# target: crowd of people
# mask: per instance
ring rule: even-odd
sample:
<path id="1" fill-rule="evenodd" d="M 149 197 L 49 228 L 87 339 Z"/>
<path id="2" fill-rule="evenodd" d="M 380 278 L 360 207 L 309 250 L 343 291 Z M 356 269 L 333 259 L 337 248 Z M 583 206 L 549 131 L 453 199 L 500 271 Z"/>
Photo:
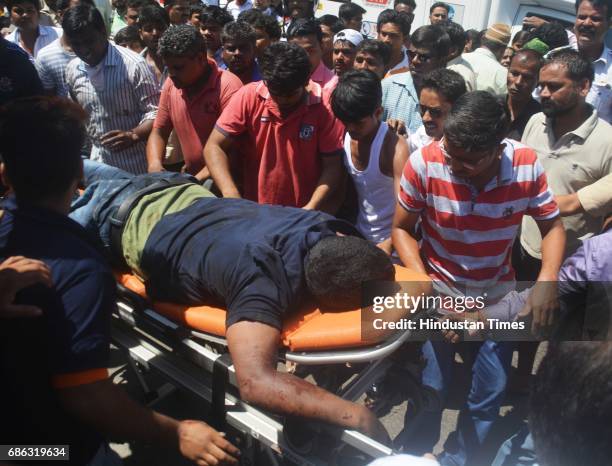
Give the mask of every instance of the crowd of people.
<path id="1" fill-rule="evenodd" d="M 0 218 L 0 364 L 3 406 L 2 443 L 71 444 L 71 463 L 93 465 L 121 463 L 107 442 L 115 438 L 153 442 L 176 449 L 199 465 L 238 464 L 239 450 L 203 421 L 179 421 L 136 404 L 108 379 L 110 317 L 117 298 L 110 265 L 129 268 L 145 281 L 151 298 L 194 305 L 214 298 L 228 308 L 227 339 L 243 399 L 278 413 L 315 419 L 361 431 L 403 453 L 379 464 L 477 466 L 509 386 L 528 387 L 537 344 L 493 340 L 460 343 L 455 332 L 422 344 L 422 384 L 439 401 L 407 413 L 403 429 L 391 442 L 375 408 L 392 399 L 393 380 L 380 379 L 366 406 L 346 401 L 289 373 L 277 372 L 277 349 L 283 317 L 308 300 L 333 309 L 359 307 L 363 282 L 393 279 L 396 263 L 432 279 L 435 294 L 485 296 L 487 306 L 475 319 L 525 320 L 534 336 L 545 335 L 560 319 L 559 300 L 583 309 L 579 330 L 563 328 L 574 339 L 608 339 L 609 317 L 585 310 L 596 293 L 587 283 L 612 281 L 612 230 L 606 229 L 612 209 L 612 52 L 606 41 L 612 15 L 611 0 L 577 0 L 574 28 L 532 16 L 513 37 L 507 24 L 495 23 L 483 31 L 464 31 L 443 1 L 432 4 L 428 24 L 413 30 L 415 0 L 397 0 L 378 16 L 375 39 L 362 35 L 363 7 L 343 2 L 338 13 L 315 19 L 311 0 L 232 0 L 223 8 L 186 0 L 62 0 L 41 5 L 38 0 L 5 0 L 0 47 L 0 170 L 5 195 Z M 502 446 L 493 465 L 596 466 L 609 464 L 612 402 L 609 370 L 612 360 L 609 344 L 552 342 L 533 385 L 528 426 Z M 440 438 L 442 414 L 453 384 L 453 364 L 457 351 L 470 363 L 471 384 L 455 429 L 436 458 L 430 456 Z M 510 378 L 513 351 L 519 350 L 518 374 Z"/>

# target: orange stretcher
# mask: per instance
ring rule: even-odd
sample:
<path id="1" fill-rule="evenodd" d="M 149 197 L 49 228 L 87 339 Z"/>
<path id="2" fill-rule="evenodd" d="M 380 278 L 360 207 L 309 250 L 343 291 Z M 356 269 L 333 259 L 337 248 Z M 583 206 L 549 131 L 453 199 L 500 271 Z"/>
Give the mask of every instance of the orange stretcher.
<path id="1" fill-rule="evenodd" d="M 287 420 L 248 404 L 240 399 L 234 370 L 225 339 L 226 310 L 212 306 L 186 306 L 173 303 L 154 302 L 147 298 L 144 282 L 132 274 L 116 273 L 119 289 L 118 306 L 113 315 L 112 337 L 115 345 L 126 352 L 129 362 L 146 397 L 154 402 L 177 388 L 187 391 L 210 407 L 206 420 L 227 433 L 229 439 L 244 446 L 243 457 L 249 456 L 250 464 L 320 466 L 338 464 L 336 458 L 356 454 L 358 458 L 342 464 L 364 465 L 376 458 L 392 454 L 392 450 L 359 432 L 296 420 L 299 427 L 309 429 L 304 442 L 304 435 L 295 436 Z M 279 363 L 294 363 L 304 371 L 295 375 L 322 381 L 322 387 L 346 400 L 357 402 L 375 380 L 387 371 L 393 363 L 390 356 L 409 341 L 410 331 L 398 330 L 364 338 L 362 331 L 365 320 L 363 310 L 329 311 L 310 309 L 286 319 L 281 335 L 282 345 L 278 353 Z M 431 292 L 431 282 L 427 276 L 396 265 L 396 280 L 403 291 L 417 295 Z M 166 381 L 161 387 L 152 388 L 147 375 L 155 373 L 154 381 Z M 412 375 L 413 383 L 418 385 L 420 378 Z"/>
<path id="2" fill-rule="evenodd" d="M 357 309 L 342 311 L 330 311 L 326 312 L 319 309 L 305 311 L 295 316 L 291 316 L 285 321 L 281 336 L 283 345 L 292 351 L 302 351 L 323 350 L 360 347 L 377 343 L 382 339 L 382 334 L 378 341 L 369 338 L 365 340 L 362 334 L 362 309 Z M 192 307 L 166 302 L 152 302 L 153 308 L 158 312 L 175 322 L 183 324 L 192 329 L 202 332 L 223 337 L 225 333 L 226 310 L 219 307 L 205 305 Z M 427 291 L 428 277 L 400 266 L 396 266 L 396 282 L 411 282 L 415 284 L 413 292 L 417 294 Z M 116 274 L 117 281 L 122 285 L 143 298 L 147 299 L 144 283 L 136 276 L 128 273 Z"/>

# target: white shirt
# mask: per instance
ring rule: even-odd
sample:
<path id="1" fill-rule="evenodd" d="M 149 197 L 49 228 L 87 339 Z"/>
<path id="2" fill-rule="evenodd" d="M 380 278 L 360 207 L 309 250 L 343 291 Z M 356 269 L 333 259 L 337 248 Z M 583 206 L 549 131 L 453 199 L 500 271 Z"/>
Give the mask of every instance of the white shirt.
<path id="1" fill-rule="evenodd" d="M 33 55 L 28 54 L 30 59 L 33 63 L 39 51 L 63 35 L 63 31 L 61 28 L 39 25 L 39 34 L 35 42 L 33 53 Z M 5 39 L 19 46 L 23 49 L 20 42 L 20 32 L 19 28 L 17 28 L 5 37 Z"/>
<path id="2" fill-rule="evenodd" d="M 447 69 L 454 71 L 461 75 L 464 79 L 466 86 L 467 91 L 471 92 L 476 90 L 476 76 L 473 70 L 468 62 L 460 55 L 447 63 Z"/>
<path id="3" fill-rule="evenodd" d="M 369 464 L 368 466 L 439 466 L 439 464 L 436 460 L 410 455 L 403 454 L 401 455 L 396 455 L 380 458 Z"/>
<path id="4" fill-rule="evenodd" d="M 612 49 L 606 46 L 604 46 L 601 56 L 593 62 L 594 72 L 594 79 L 589 93 L 586 99 L 598 112 L 599 117 L 611 124 L 612 122 Z"/>
<path id="5" fill-rule="evenodd" d="M 470 65 L 476 76 L 476 90 L 481 91 L 486 91 L 499 96 L 505 96 L 507 93 L 507 76 L 508 70 L 501 65 L 493 53 L 488 48 L 480 47 L 476 51 L 462 55 L 463 59 Z"/>
<path id="6" fill-rule="evenodd" d="M 70 61 L 77 56 L 73 53 L 68 51 L 62 46 L 60 37 L 49 45 L 43 48 L 36 57 L 35 65 L 42 83 L 45 90 L 53 90 L 59 97 L 68 97 L 68 89 L 66 83 L 65 75 L 66 67 Z"/>
<path id="7" fill-rule="evenodd" d="M 109 43 L 107 54 L 100 64 L 94 67 L 90 67 L 77 57 L 68 64 L 66 71 L 66 81 L 71 97 L 89 113 L 88 134 L 92 143 L 91 159 L 105 163 L 133 173 L 144 173 L 148 170 L 145 153 L 146 141 L 141 141 L 122 151 L 112 151 L 101 145 L 101 137 L 106 133 L 113 130 L 131 130 L 146 120 L 155 120 L 160 93 L 158 85 L 151 69 L 142 57 L 128 49 Z"/>
<path id="8" fill-rule="evenodd" d="M 246 2 L 241 5 L 237 5 L 234 1 L 229 2 L 226 7 L 226 10 L 231 13 L 235 20 L 237 20 L 240 13 L 244 11 L 252 9 L 253 5 L 251 0 L 246 0 Z"/>
<path id="9" fill-rule="evenodd" d="M 426 133 L 425 128 L 422 124 L 415 132 L 409 132 L 408 139 L 410 154 L 411 154 L 426 146 L 430 144 L 434 139 Z"/>

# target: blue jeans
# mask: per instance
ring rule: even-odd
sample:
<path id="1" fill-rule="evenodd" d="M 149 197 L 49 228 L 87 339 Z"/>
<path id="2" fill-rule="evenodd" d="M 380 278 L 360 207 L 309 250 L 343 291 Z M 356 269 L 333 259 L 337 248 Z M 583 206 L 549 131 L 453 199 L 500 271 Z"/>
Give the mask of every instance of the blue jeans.
<path id="1" fill-rule="evenodd" d="M 101 241 L 102 246 L 109 252 L 110 248 L 110 224 L 112 216 L 127 197 L 133 193 L 145 188 L 151 184 L 162 179 L 170 179 L 186 176 L 179 173 L 164 172 L 140 175 L 134 175 L 115 167 L 85 159 L 83 163 L 84 169 L 84 180 L 86 188 L 82 195 L 73 200 L 69 216 L 84 227 L 97 238 Z"/>
<path id="2" fill-rule="evenodd" d="M 509 439 L 504 442 L 500 448 L 491 466 L 537 466 L 537 462 L 534 448 L 533 439 L 526 424 L 519 432 Z"/>
<path id="3" fill-rule="evenodd" d="M 450 435 L 445 445 L 445 450 L 438 460 L 442 466 L 460 466 L 472 464 L 492 426 L 498 417 L 505 390 L 512 357 L 513 344 L 509 342 L 496 342 L 487 340 L 481 343 L 463 343 L 462 348 L 469 352 L 473 358 L 471 387 L 466 404 L 460 412 L 456 431 Z M 426 363 L 422 377 L 423 384 L 437 396 L 430 397 L 439 401 L 427 404 L 415 417 L 409 409 L 406 414 L 404 428 L 395 440 L 395 446 L 403 448 L 405 452 L 420 455 L 432 451 L 440 436 L 442 414 L 452 381 L 452 371 L 455 353 L 460 347 L 441 341 L 428 341 L 423 346 L 423 353 Z"/>

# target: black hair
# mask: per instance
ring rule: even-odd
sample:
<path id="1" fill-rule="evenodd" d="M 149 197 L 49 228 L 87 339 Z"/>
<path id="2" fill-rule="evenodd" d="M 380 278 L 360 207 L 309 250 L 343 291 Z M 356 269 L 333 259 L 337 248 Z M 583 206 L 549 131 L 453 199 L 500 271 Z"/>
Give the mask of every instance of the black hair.
<path id="1" fill-rule="evenodd" d="M 259 18 L 263 16 L 267 16 L 262 11 L 255 8 L 250 8 L 252 9 L 245 10 L 239 13 L 239 14 L 236 20 L 239 21 L 244 21 L 252 25 L 253 21 L 257 18 Z"/>
<path id="2" fill-rule="evenodd" d="M 394 8 L 399 4 L 404 4 L 415 9 L 416 9 L 417 6 L 415 0 L 394 0 L 394 5 L 393 3 Z"/>
<path id="3" fill-rule="evenodd" d="M 476 91 L 464 94 L 455 101 L 445 122 L 444 129 L 445 138 L 455 147 L 470 151 L 478 151 L 492 149 L 502 141 L 507 133 L 509 121 L 505 104 L 493 95 L 485 91 Z"/>
<path id="4" fill-rule="evenodd" d="M 479 31 L 474 29 L 470 29 L 466 31 L 466 43 L 471 40 L 472 46 L 472 50 L 475 50 L 480 47 L 481 43 L 481 31 Z"/>
<path id="5" fill-rule="evenodd" d="M 592 83 L 594 79 L 594 70 L 591 62 L 578 52 L 571 49 L 563 49 L 552 53 L 551 53 L 544 62 L 543 66 L 546 66 L 556 64 L 562 65 L 566 70 L 571 80 L 577 83 L 585 79 Z"/>
<path id="6" fill-rule="evenodd" d="M 391 49 L 389 45 L 379 40 L 365 39 L 357 46 L 356 53 L 362 51 L 378 57 L 380 58 L 383 64 L 384 64 L 386 68 L 389 64 L 391 57 Z"/>
<path id="7" fill-rule="evenodd" d="M 317 301 L 324 305 L 339 309 L 355 308 L 361 306 L 362 296 L 362 287 L 367 282 L 378 280 L 394 280 L 395 271 L 390 259 L 380 248 L 364 239 L 352 236 L 329 236 L 318 241 L 309 251 L 304 262 L 305 279 L 309 291 Z"/>
<path id="8" fill-rule="evenodd" d="M 430 16 L 436 8 L 444 8 L 447 12 L 447 16 L 450 12 L 450 7 L 447 3 L 441 2 L 435 2 L 430 8 L 430 12 L 429 10 Z"/>
<path id="9" fill-rule="evenodd" d="M 282 42 L 278 42 L 272 44 L 264 50 L 259 62 L 262 78 L 266 82 L 269 89 L 276 93 L 285 94 L 293 92 L 298 88 L 306 86 L 310 77 L 310 63 L 307 55 L 303 48 L 294 43 Z"/>
<path id="10" fill-rule="evenodd" d="M 37 11 L 40 11 L 42 7 L 40 2 L 38 1 L 40 0 L 6 0 L 6 6 L 9 11 L 16 5 L 27 3 L 31 4 L 35 6 Z"/>
<path id="11" fill-rule="evenodd" d="M 465 45 L 467 41 L 467 35 L 465 31 L 462 26 L 457 23 L 452 21 L 448 21 L 443 27 L 449 37 L 452 48 L 459 50 L 463 52 Z"/>
<path id="12" fill-rule="evenodd" d="M 69 7 L 72 0 L 59 0 L 56 4 L 57 11 L 61 11 L 65 10 Z M 93 0 L 80 0 L 79 3 L 80 4 L 88 5 L 95 8 L 95 4 Z"/>
<path id="13" fill-rule="evenodd" d="M 308 36 L 312 35 L 316 37 L 317 41 L 320 43 L 323 37 L 318 21 L 312 19 L 308 19 L 302 18 L 296 20 L 292 22 L 287 31 L 287 41 L 297 37 L 301 37 Z"/>
<path id="14" fill-rule="evenodd" d="M 351 20 L 356 17 L 361 16 L 366 13 L 366 10 L 361 6 L 354 3 L 343 3 L 339 8 L 338 16 L 341 21 L 346 22 Z"/>
<path id="15" fill-rule="evenodd" d="M 147 5 L 140 11 L 137 23 L 138 27 L 141 29 L 146 25 L 150 24 L 155 25 L 162 25 L 167 28 L 170 23 L 168 13 L 165 9 L 158 5 Z"/>
<path id="16" fill-rule="evenodd" d="M 64 14 L 62 20 L 62 29 L 68 38 L 81 34 L 91 28 L 103 33 L 106 38 L 107 32 L 103 17 L 98 9 L 89 5 L 81 4 L 67 10 Z"/>
<path id="17" fill-rule="evenodd" d="M 561 47 L 569 46 L 569 40 L 565 29 L 562 24 L 555 22 L 546 22 L 532 31 L 531 32 L 527 41 L 537 38 L 543 42 L 552 50 Z"/>
<path id="18" fill-rule="evenodd" d="M 608 341 L 586 342 L 567 341 L 558 343 L 551 343 L 533 381 L 529 404 L 529 427 L 534 439 L 534 444 L 539 464 L 543 466 L 574 466 L 578 465 L 599 466 L 609 466 L 612 453 L 612 424 L 610 420 L 612 416 L 612 343 Z"/>
<path id="19" fill-rule="evenodd" d="M 238 21 L 243 21 L 248 23 L 255 29 L 260 29 L 266 32 L 269 37 L 274 40 L 281 40 L 282 32 L 280 27 L 274 16 L 264 14 L 264 13 L 259 10 L 252 8 L 253 9 L 246 10 L 240 13 L 238 17 Z"/>
<path id="20" fill-rule="evenodd" d="M 15 100 L 0 109 L 0 155 L 5 165 L 8 177 L 14 189 L 17 200 L 34 203 L 65 194 L 72 184 L 79 179 L 82 173 L 81 149 L 86 137 L 85 123 L 87 118 L 85 111 L 77 104 L 67 99 L 41 96 Z"/>
<path id="21" fill-rule="evenodd" d="M 343 122 L 356 122 L 366 117 L 373 115 L 376 110 L 382 105 L 382 88 L 379 77 L 370 70 L 350 70 L 342 75 L 336 87 L 332 93 L 331 100 L 331 107 L 336 117 Z"/>
<path id="22" fill-rule="evenodd" d="M 452 104 L 467 92 L 467 90 L 464 78 L 458 73 L 452 70 L 445 68 L 440 68 L 432 71 L 424 76 L 421 86 L 421 89 L 427 88 L 435 91 L 443 96 L 445 100 L 446 100 Z"/>
<path id="23" fill-rule="evenodd" d="M 174 6 L 176 6 L 174 5 L 180 1 L 181 0 L 165 0 L 164 3 L 164 8 L 168 10 Z"/>
<path id="24" fill-rule="evenodd" d="M 596 7 L 606 8 L 608 17 L 607 19 L 609 22 L 612 17 L 612 0 L 587 0 L 591 3 Z M 580 5 L 584 0 L 576 0 L 575 5 L 575 9 L 577 13 L 578 10 Z"/>
<path id="25" fill-rule="evenodd" d="M 164 32 L 159 41 L 158 50 L 159 55 L 163 57 L 171 56 L 182 57 L 182 56 L 193 57 L 203 52 L 204 48 L 204 40 L 202 36 L 194 26 L 187 24 L 183 24 L 170 27 Z"/>
<path id="26" fill-rule="evenodd" d="M 255 46 L 256 40 L 256 33 L 252 26 L 248 23 L 244 21 L 236 21 L 226 24 L 224 27 L 221 34 L 221 42 L 224 43 L 230 41 L 234 41 L 240 43 L 249 43 Z"/>
<path id="27" fill-rule="evenodd" d="M 382 11 L 379 15 L 377 19 L 377 29 L 380 30 L 382 25 L 389 23 L 392 23 L 397 25 L 404 36 L 407 37 L 410 35 L 411 28 L 411 24 L 406 17 L 406 15 L 399 13 L 391 9 L 387 9 Z"/>
<path id="28" fill-rule="evenodd" d="M 208 23 L 215 23 L 221 26 L 223 26 L 228 23 L 234 21 L 233 16 L 228 12 L 220 7 L 211 5 L 204 7 L 203 11 L 200 18 L 200 22 L 203 24 Z"/>
<path id="29" fill-rule="evenodd" d="M 198 14 L 201 15 L 203 11 L 204 7 L 204 5 L 200 3 L 196 4 L 194 4 L 190 5 L 190 17 L 194 15 L 194 14 Z"/>
<path id="30" fill-rule="evenodd" d="M 318 18 L 319 23 L 326 26 L 330 28 L 334 34 L 335 34 L 344 29 L 344 25 L 336 15 L 326 14 Z"/>
<path id="31" fill-rule="evenodd" d="M 126 7 L 128 8 L 139 9 L 152 4 L 150 0 L 127 0 Z"/>
<path id="32" fill-rule="evenodd" d="M 419 27 L 410 37 L 411 43 L 417 48 L 425 48 L 432 51 L 437 58 L 446 57 L 450 50 L 451 42 L 449 37 L 444 28 L 438 25 L 427 25 Z"/>
<path id="33" fill-rule="evenodd" d="M 139 32 L 139 28 L 135 25 L 131 25 L 123 28 L 118 31 L 117 32 L 114 37 L 115 44 L 129 44 L 133 42 L 139 42 L 142 44 Z"/>
<path id="34" fill-rule="evenodd" d="M 529 41 L 531 33 L 528 31 L 524 30 L 520 30 L 512 37 L 511 44 L 513 45 L 517 42 L 521 42 L 524 44 Z"/>

